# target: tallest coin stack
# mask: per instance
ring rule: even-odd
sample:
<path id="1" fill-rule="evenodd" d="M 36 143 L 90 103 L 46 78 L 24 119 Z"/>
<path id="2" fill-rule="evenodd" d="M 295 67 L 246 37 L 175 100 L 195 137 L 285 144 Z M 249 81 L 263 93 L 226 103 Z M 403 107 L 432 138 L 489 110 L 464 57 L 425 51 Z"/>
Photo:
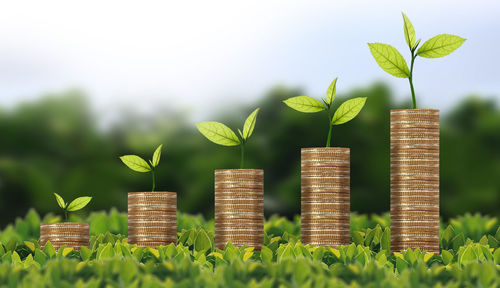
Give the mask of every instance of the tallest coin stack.
<path id="1" fill-rule="evenodd" d="M 396 252 L 410 248 L 424 250 L 438 254 L 439 250 L 439 110 L 429 109 L 404 109 L 404 110 L 391 110 L 390 150 L 391 194 L 391 251 Z"/>

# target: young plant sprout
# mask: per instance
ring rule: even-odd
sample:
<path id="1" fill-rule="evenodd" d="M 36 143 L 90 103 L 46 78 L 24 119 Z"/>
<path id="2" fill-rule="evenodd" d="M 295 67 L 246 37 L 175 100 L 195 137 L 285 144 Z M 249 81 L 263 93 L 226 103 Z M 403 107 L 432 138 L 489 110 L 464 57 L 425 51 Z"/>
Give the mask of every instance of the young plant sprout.
<path id="1" fill-rule="evenodd" d="M 91 201 L 92 197 L 85 196 L 83 197 L 79 197 L 75 199 L 70 203 L 69 204 L 65 202 L 63 198 L 58 194 L 54 193 L 57 202 L 59 206 L 63 209 L 65 217 L 65 221 L 68 221 L 68 214 L 69 212 L 73 212 L 79 210 L 83 208 Z"/>
<path id="2" fill-rule="evenodd" d="M 413 26 L 408 17 L 402 12 L 404 23 L 404 31 L 405 39 L 411 54 L 411 63 L 409 69 L 405 60 L 398 50 L 390 45 L 381 43 L 368 43 L 371 53 L 380 67 L 388 73 L 396 77 L 403 78 L 408 78 L 412 95 L 413 109 L 417 108 L 414 88 L 413 83 L 413 69 L 415 60 L 418 56 L 426 58 L 438 58 L 446 56 L 461 46 L 467 40 L 458 36 L 447 34 L 440 34 L 426 41 L 418 49 L 421 39 L 415 41 L 415 31 Z"/>
<path id="3" fill-rule="evenodd" d="M 212 121 L 197 123 L 196 126 L 200 133 L 204 135 L 207 139 L 217 144 L 224 146 L 240 146 L 241 154 L 240 169 L 243 169 L 244 165 L 244 153 L 245 145 L 249 138 L 252 134 L 254 129 L 258 112 L 260 108 L 257 108 L 249 115 L 244 124 L 243 128 L 243 132 L 238 128 L 239 137 L 228 127 L 224 124 L 217 122 Z"/>
<path id="4" fill-rule="evenodd" d="M 162 144 L 157 147 L 158 148 L 154 151 L 151 161 L 150 159 L 148 164 L 143 158 L 135 155 L 125 155 L 120 157 L 121 161 L 128 167 L 133 171 L 145 173 L 146 172 L 151 172 L 152 176 L 152 192 L 156 191 L 155 190 L 155 169 L 158 165 L 160 160 L 161 154 Z"/>
<path id="5" fill-rule="evenodd" d="M 336 87 L 337 77 L 331 83 L 326 92 L 326 98 L 322 98 L 323 103 L 309 96 L 302 96 L 292 97 L 283 101 L 288 106 L 297 111 L 305 113 L 314 113 L 326 110 L 328 112 L 329 126 L 328 135 L 326 143 L 326 147 L 331 147 L 332 130 L 333 126 L 345 123 L 356 117 L 363 107 L 366 101 L 366 97 L 359 97 L 348 100 L 341 104 L 332 116 L 331 108 L 336 94 Z"/>

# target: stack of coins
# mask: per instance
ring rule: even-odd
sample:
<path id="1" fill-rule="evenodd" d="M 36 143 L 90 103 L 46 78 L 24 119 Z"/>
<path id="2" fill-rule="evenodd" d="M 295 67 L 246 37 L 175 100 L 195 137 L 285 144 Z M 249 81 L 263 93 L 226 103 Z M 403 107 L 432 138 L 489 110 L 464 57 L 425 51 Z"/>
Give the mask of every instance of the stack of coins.
<path id="1" fill-rule="evenodd" d="M 171 243 L 177 244 L 177 217 L 176 213 L 177 207 L 177 194 L 174 192 L 135 192 L 133 193 L 128 193 L 128 243 L 146 247 L 146 246 L 153 247 L 167 245 Z"/>
<path id="2" fill-rule="evenodd" d="M 65 244 L 67 248 L 71 247 L 75 250 L 79 251 L 81 246 L 89 246 L 89 223 L 71 223 L 42 223 L 40 226 L 40 245 L 43 250 L 48 240 L 56 250 L 57 250 Z"/>
<path id="3" fill-rule="evenodd" d="M 324 148 L 303 148 L 301 151 L 301 240 L 303 244 L 310 244 L 316 246 L 330 246 L 349 245 L 350 239 L 350 152 L 349 148 Z"/>
<path id="4" fill-rule="evenodd" d="M 391 130 L 390 134 L 391 150 L 391 251 L 396 252 L 410 248 L 415 249 L 426 250 L 430 252 L 439 253 L 439 126 L 439 110 L 426 109 L 391 110 Z"/>
<path id="5" fill-rule="evenodd" d="M 260 250 L 263 244 L 264 204 L 264 189 L 263 185 L 264 171 L 252 169 L 228 169 L 226 170 L 215 170 L 215 247 L 223 250 L 228 241 L 236 247 L 240 247 L 244 245 Z"/>

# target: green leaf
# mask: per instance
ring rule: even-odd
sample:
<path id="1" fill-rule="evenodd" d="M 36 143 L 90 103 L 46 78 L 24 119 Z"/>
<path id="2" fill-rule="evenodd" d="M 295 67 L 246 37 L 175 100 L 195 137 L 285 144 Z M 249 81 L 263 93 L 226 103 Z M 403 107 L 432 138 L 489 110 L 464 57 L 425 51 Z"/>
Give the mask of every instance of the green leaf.
<path id="1" fill-rule="evenodd" d="M 57 258 L 61 258 L 64 256 L 62 255 L 64 251 L 65 250 L 67 245 L 64 245 L 60 246 L 57 250 L 56 256 Z"/>
<path id="2" fill-rule="evenodd" d="M 79 197 L 73 200 L 67 207 L 67 211 L 75 211 L 79 210 L 83 208 L 91 201 L 92 197 L 84 196 L 86 197 Z"/>
<path id="3" fill-rule="evenodd" d="M 367 97 L 358 97 L 346 101 L 337 109 L 332 119 L 331 125 L 337 125 L 345 123 L 351 120 L 358 115 L 365 104 Z"/>
<path id="4" fill-rule="evenodd" d="M 157 249 L 150 247 L 148 247 L 148 252 L 152 254 L 152 256 L 153 254 L 155 258 L 159 259 L 160 257 L 159 251 Z"/>
<path id="5" fill-rule="evenodd" d="M 187 246 L 195 245 L 194 244 L 194 243 L 196 236 L 196 230 L 194 229 L 193 229 L 189 230 L 189 232 L 188 237 L 186 242 Z"/>
<path id="6" fill-rule="evenodd" d="M 145 160 L 138 156 L 134 155 L 125 155 L 120 157 L 121 161 L 127 166 L 131 169 L 137 172 L 147 172 L 151 171 L 151 167 L 150 166 Z"/>
<path id="7" fill-rule="evenodd" d="M 329 250 L 337 259 L 341 259 L 341 254 L 339 250 L 335 248 L 330 247 Z M 310 256 L 311 258 L 312 256 L 312 255 Z M 310 255 L 310 253 L 308 254 Z"/>
<path id="8" fill-rule="evenodd" d="M 481 251 L 482 253 L 485 258 L 490 261 L 493 260 L 493 256 L 491 252 L 490 251 L 489 247 L 487 246 L 482 245 L 481 247 L 480 245 Z"/>
<path id="9" fill-rule="evenodd" d="M 240 144 L 240 141 L 234 132 L 228 127 L 222 123 L 216 122 L 210 121 L 212 122 L 203 122 L 196 124 L 199 131 L 209 140 L 217 144 L 225 146 L 235 146 Z"/>
<path id="10" fill-rule="evenodd" d="M 123 256 L 122 250 L 122 246 L 119 241 L 116 241 L 114 247 L 115 255 L 122 256 Z"/>
<path id="11" fill-rule="evenodd" d="M 353 242 L 357 245 L 365 243 L 364 242 L 364 240 L 362 235 L 360 231 L 353 231 L 352 234 L 352 238 Z"/>
<path id="12" fill-rule="evenodd" d="M 354 256 L 356 252 L 356 245 L 354 244 L 349 244 L 351 245 L 347 246 L 346 255 L 347 258 L 350 262 Z"/>
<path id="13" fill-rule="evenodd" d="M 257 108 L 249 115 L 244 124 L 242 136 L 244 140 L 248 139 L 252 134 L 255 126 L 257 114 L 258 114 L 260 108 Z"/>
<path id="14" fill-rule="evenodd" d="M 47 255 L 50 257 L 48 258 L 53 258 L 56 254 L 56 252 L 53 246 L 50 241 L 47 241 L 44 246 L 43 252 Z"/>
<path id="15" fill-rule="evenodd" d="M 230 242 L 228 242 L 225 247 L 224 252 L 223 259 L 231 263 L 236 259 L 239 257 L 239 250 L 235 248 L 233 244 Z"/>
<path id="16" fill-rule="evenodd" d="M 408 78 L 410 74 L 409 69 L 405 60 L 398 50 L 390 45 L 381 43 L 368 43 L 371 53 L 374 58 L 378 64 L 383 70 L 392 75 L 396 77 L 403 78 Z"/>
<path id="17" fill-rule="evenodd" d="M 415 43 L 415 33 L 414 28 L 411 22 L 407 16 L 403 13 L 402 14 L 404 22 L 404 33 L 406 42 L 408 45 L 411 50 L 414 47 Z"/>
<path id="18" fill-rule="evenodd" d="M 399 252 L 394 252 L 393 254 L 396 258 L 400 257 L 398 258 L 404 259 L 404 256 Z M 403 252 L 402 250 L 401 252 Z"/>
<path id="19" fill-rule="evenodd" d="M 417 261 L 417 259 L 416 252 L 411 249 L 408 249 L 404 255 L 404 259 L 409 263 L 412 265 Z"/>
<path id="20" fill-rule="evenodd" d="M 19 255 L 16 251 L 13 251 L 11 256 L 11 260 L 13 264 L 20 264 L 22 262 Z"/>
<path id="21" fill-rule="evenodd" d="M 488 239 L 486 235 L 483 235 L 479 241 L 480 244 L 483 245 L 488 245 Z"/>
<path id="22" fill-rule="evenodd" d="M 442 250 L 441 252 L 441 256 L 444 264 L 447 265 L 448 265 L 452 262 L 453 258 L 453 254 L 446 250 Z"/>
<path id="23" fill-rule="evenodd" d="M 47 255 L 42 251 L 40 249 L 36 249 L 34 255 L 34 260 L 41 265 L 44 265 L 47 259 Z"/>
<path id="24" fill-rule="evenodd" d="M 325 253 L 325 249 L 321 246 L 318 247 L 317 246 L 313 252 L 313 256 L 312 254 L 314 260 L 318 261 L 322 261 L 323 257 Z"/>
<path id="25" fill-rule="evenodd" d="M 158 146 L 153 155 L 152 160 L 152 165 L 153 167 L 157 167 L 159 163 L 161 155 L 162 144 Z"/>
<path id="26" fill-rule="evenodd" d="M 187 241 L 189 237 L 192 230 L 187 230 L 183 229 L 180 233 L 178 240 L 178 243 L 181 244 L 189 246 L 189 244 L 187 244 Z"/>
<path id="27" fill-rule="evenodd" d="M 361 249 L 361 244 L 358 249 L 356 256 L 354 258 L 354 262 L 360 263 L 363 267 L 364 266 L 368 263 L 368 256 L 364 251 L 362 247 Z M 368 246 L 367 248 L 369 249 Z"/>
<path id="28" fill-rule="evenodd" d="M 278 258 L 278 263 L 280 263 L 284 260 L 286 259 L 293 258 L 294 255 L 292 246 L 289 242 L 289 244 L 286 244 L 283 250 L 279 251 L 278 252 L 277 256 Z M 280 251 L 281 253 L 279 253 Z"/>
<path id="29" fill-rule="evenodd" d="M 54 194 L 56 199 L 59 206 L 63 209 L 67 208 L 66 207 L 65 201 L 64 200 L 59 194 L 55 193 Z"/>
<path id="30" fill-rule="evenodd" d="M 383 233 L 380 244 L 382 250 L 385 250 L 387 254 L 386 256 L 390 256 L 390 243 L 391 239 L 390 228 L 386 227 Z"/>
<path id="31" fill-rule="evenodd" d="M 440 34 L 428 40 L 418 49 L 417 54 L 419 56 L 427 58 L 437 58 L 445 56 L 451 53 L 462 45 L 465 41 L 467 40 L 458 36 L 447 34 Z"/>
<path id="32" fill-rule="evenodd" d="M 97 256 L 97 259 L 100 260 L 106 258 L 110 258 L 114 256 L 114 250 L 111 244 L 112 243 L 108 243 L 100 252 Z"/>
<path id="33" fill-rule="evenodd" d="M 385 250 L 381 250 L 380 252 L 376 254 L 375 258 L 378 264 L 383 265 L 387 262 L 387 258 L 386 254 L 388 254 L 389 253 Z"/>
<path id="34" fill-rule="evenodd" d="M 27 268 L 34 264 L 33 256 L 32 254 L 28 254 L 28 255 L 23 262 L 24 266 L 24 268 Z"/>
<path id="35" fill-rule="evenodd" d="M 126 257 L 132 257 L 132 254 L 127 245 L 127 247 L 125 246 L 121 246 L 122 253 L 121 254 Z"/>
<path id="36" fill-rule="evenodd" d="M 132 254 L 136 259 L 137 261 L 141 261 L 142 258 L 144 254 L 144 251 L 142 247 L 136 247 L 131 249 L 132 253 Z"/>
<path id="37" fill-rule="evenodd" d="M 441 239 L 442 243 L 442 246 L 446 249 L 448 249 L 452 239 L 454 238 L 456 234 L 454 230 L 452 225 L 448 225 L 444 231 L 443 231 Z"/>
<path id="38" fill-rule="evenodd" d="M 495 264 L 500 265 L 500 248 L 498 248 L 494 251 L 493 255 L 495 262 Z"/>
<path id="39" fill-rule="evenodd" d="M 16 239 L 12 239 L 5 245 L 5 249 L 8 251 L 14 251 L 16 249 L 17 245 L 18 244 Z"/>
<path id="40" fill-rule="evenodd" d="M 262 246 L 261 251 L 261 258 L 262 262 L 271 262 L 273 258 L 273 253 L 271 249 L 270 249 L 266 246 Z"/>
<path id="41" fill-rule="evenodd" d="M 165 252 L 165 256 L 168 258 L 166 259 L 170 259 L 176 255 L 177 253 L 176 247 L 175 247 L 174 243 L 172 243 L 167 246 L 166 245 Z"/>
<path id="42" fill-rule="evenodd" d="M 497 248 L 499 247 L 499 243 L 498 240 L 495 239 L 492 235 L 488 235 L 488 245 L 492 248 Z"/>
<path id="43" fill-rule="evenodd" d="M 434 256 L 434 252 L 429 252 L 431 253 L 425 253 L 424 258 L 424 262 L 429 262 L 430 259 Z"/>
<path id="44" fill-rule="evenodd" d="M 452 238 L 451 242 L 453 250 L 456 251 L 458 251 L 459 247 L 464 245 L 465 244 L 465 240 L 464 235 L 463 233 L 459 233 L 459 234 Z"/>
<path id="45" fill-rule="evenodd" d="M 375 230 L 373 230 L 369 228 L 367 230 L 365 239 L 364 244 L 366 246 L 370 246 L 370 245 L 372 242 L 375 234 Z"/>
<path id="46" fill-rule="evenodd" d="M 75 249 L 72 247 L 65 247 L 67 248 L 62 249 L 62 256 L 65 257 L 71 252 Z"/>
<path id="47" fill-rule="evenodd" d="M 245 262 L 253 256 L 254 252 L 252 251 L 246 251 L 243 256 L 243 262 Z"/>
<path id="48" fill-rule="evenodd" d="M 25 241 L 24 240 L 24 244 L 32 251 L 30 252 L 34 252 L 35 250 L 35 244 L 33 242 Z"/>
<path id="49" fill-rule="evenodd" d="M 336 93 L 336 84 L 338 77 L 331 82 L 331 83 L 327 90 L 326 96 L 327 94 L 326 102 L 331 105 L 334 100 Z"/>
<path id="50" fill-rule="evenodd" d="M 296 97 L 292 97 L 283 101 L 286 105 L 295 110 L 300 112 L 309 113 L 313 113 L 325 110 L 325 106 L 319 101 L 311 97 L 307 96 L 298 96 Z"/>
<path id="51" fill-rule="evenodd" d="M 458 257 L 458 262 L 460 265 L 465 264 L 471 262 L 473 262 L 477 260 L 477 257 L 474 252 L 474 248 L 472 245 L 468 245 L 462 250 Z"/>
<path id="52" fill-rule="evenodd" d="M 377 245 L 380 245 L 382 236 L 383 235 L 383 231 L 380 225 L 377 224 L 377 225 L 374 230 L 375 233 L 374 236 L 373 240 L 371 242 L 371 248 L 372 248 Z"/>
<path id="53" fill-rule="evenodd" d="M 404 270 L 408 268 L 408 262 L 401 258 L 397 257 L 396 260 L 396 267 L 399 274 L 401 274 Z"/>
<path id="54" fill-rule="evenodd" d="M 92 254 L 92 251 L 88 248 L 85 246 L 81 246 L 80 249 L 80 255 L 82 260 L 85 261 L 89 260 Z"/>
<path id="55" fill-rule="evenodd" d="M 209 237 L 204 229 L 199 229 L 195 239 L 194 242 L 194 248 L 196 251 L 200 251 L 205 250 L 205 251 L 210 250 L 212 246 L 211 241 Z"/>

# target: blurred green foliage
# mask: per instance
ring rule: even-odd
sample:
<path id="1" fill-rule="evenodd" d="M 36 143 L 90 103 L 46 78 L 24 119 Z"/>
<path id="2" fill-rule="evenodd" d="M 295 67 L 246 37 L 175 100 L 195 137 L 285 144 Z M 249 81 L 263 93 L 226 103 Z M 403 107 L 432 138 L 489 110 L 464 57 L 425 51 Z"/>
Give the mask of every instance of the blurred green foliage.
<path id="1" fill-rule="evenodd" d="M 150 151 L 160 143 L 164 144 L 163 159 L 157 170 L 157 190 L 177 191 L 179 211 L 213 216 L 213 172 L 219 168 L 238 168 L 239 148 L 220 147 L 211 143 L 199 134 L 186 115 L 167 110 L 146 116 L 128 111 L 109 127 L 101 128 L 99 115 L 93 113 L 85 95 L 77 90 L 56 95 L 47 95 L 38 100 L 22 104 L 10 109 L 0 109 L 0 228 L 33 207 L 43 214 L 58 210 L 52 198 L 53 191 L 68 199 L 87 194 L 95 198 L 87 210 L 108 210 L 111 206 L 126 211 L 127 192 L 146 191 L 150 189 L 150 176 L 134 173 L 122 165 L 118 157 L 125 154 L 136 154 L 149 157 Z M 472 211 L 499 216 L 500 212 L 500 143 L 500 109 L 491 101 L 472 96 L 441 116 L 441 214 L 445 218 Z M 253 141 L 247 146 L 247 168 L 265 168 L 265 210 L 267 215 L 278 213 L 289 218 L 300 213 L 300 147 L 324 146 L 328 126 L 321 115 L 305 115 L 288 109 L 281 101 L 287 98 L 305 94 L 302 90 L 276 86 L 258 102 L 223 115 L 213 115 L 210 119 L 227 123 L 231 127 L 238 127 L 254 106 L 262 107 Z M 410 103 L 395 103 L 388 87 L 381 83 L 336 96 L 344 99 L 356 97 L 369 97 L 362 113 L 347 126 L 334 127 L 332 146 L 351 147 L 351 210 L 363 213 L 379 213 L 389 210 L 389 109 L 410 107 Z"/>
<path id="2" fill-rule="evenodd" d="M 442 249 L 449 249 L 456 248 L 464 243 L 466 239 L 477 242 L 484 242 L 494 248 L 499 248 L 500 232 L 498 218 L 485 215 L 468 213 L 462 216 L 451 218 L 447 221 L 441 221 L 440 232 Z M 350 220 L 351 239 L 353 243 L 366 245 L 381 250 L 388 248 L 383 248 L 384 234 L 390 226 L 390 216 L 388 212 L 383 214 L 363 214 L 351 213 Z M 12 241 L 21 242 L 25 240 L 38 241 L 40 234 L 40 223 L 51 223 L 62 222 L 63 217 L 51 213 L 47 214 L 42 218 L 34 209 L 30 209 L 23 218 L 18 216 L 14 222 L 9 224 L 2 231 L 0 228 L 0 242 L 5 243 Z M 74 222 L 82 222 L 89 223 L 91 236 L 97 236 L 109 233 L 124 236 L 128 236 L 127 223 L 127 213 L 119 212 L 114 208 L 108 211 L 91 212 L 87 217 L 71 214 L 69 221 Z M 295 216 L 293 220 L 289 220 L 284 217 L 274 214 L 264 222 L 265 242 L 278 235 L 287 241 L 291 239 L 299 240 L 301 223 L 299 216 Z M 213 239 L 214 231 L 214 219 L 207 220 L 201 214 L 195 215 L 178 212 L 177 217 L 177 228 L 180 243 L 186 244 L 190 240 L 194 241 L 194 237 L 182 237 L 187 234 L 202 227 Z"/>
<path id="3" fill-rule="evenodd" d="M 443 222 L 440 237 L 442 249 L 439 254 L 422 251 L 418 249 L 389 253 L 390 240 L 389 215 L 351 215 L 351 245 L 335 247 L 315 247 L 300 243 L 300 218 L 296 217 L 293 222 L 278 216 L 271 217 L 264 225 L 264 245 L 260 251 L 252 247 L 236 248 L 229 242 L 224 249 L 214 249 L 213 236 L 213 220 L 206 221 L 200 216 L 178 213 L 178 241 L 165 246 L 151 247 L 138 247 L 129 243 L 125 237 L 127 215 L 116 211 L 91 213 L 87 219 L 80 219 L 74 215 L 72 220 L 89 222 L 91 231 L 89 247 L 81 247 L 80 252 L 66 246 L 56 251 L 49 241 L 42 250 L 39 240 L 39 222 L 59 221 L 58 216 L 47 215 L 42 219 L 34 210 L 30 210 L 24 219 L 17 218 L 15 225 L 8 225 L 4 231 L 0 231 L 0 286 L 13 287 L 276 287 L 497 287 L 500 282 L 500 231 L 497 218 L 470 214 L 450 219 L 450 224 Z"/>

